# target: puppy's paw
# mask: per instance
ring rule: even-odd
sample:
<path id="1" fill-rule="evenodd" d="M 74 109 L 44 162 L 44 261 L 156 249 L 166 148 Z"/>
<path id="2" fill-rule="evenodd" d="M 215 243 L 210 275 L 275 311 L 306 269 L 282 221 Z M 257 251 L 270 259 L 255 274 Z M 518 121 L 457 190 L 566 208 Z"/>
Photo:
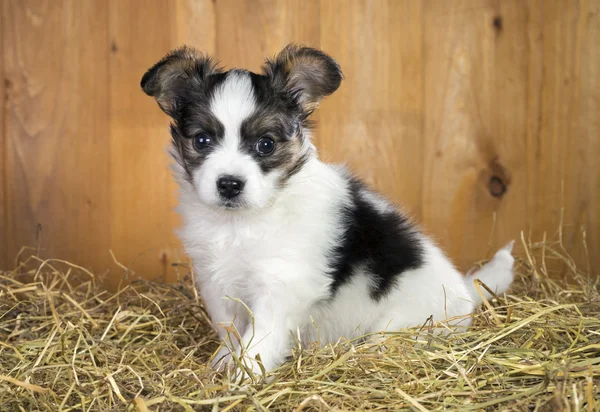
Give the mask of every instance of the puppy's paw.
<path id="1" fill-rule="evenodd" d="M 228 347 L 222 346 L 210 362 L 211 368 L 218 372 L 227 372 L 231 374 L 231 378 L 237 381 L 250 381 L 257 382 L 266 376 L 265 374 L 266 370 L 257 359 L 246 352 L 241 356 L 236 351 L 235 355 L 235 359 Z"/>

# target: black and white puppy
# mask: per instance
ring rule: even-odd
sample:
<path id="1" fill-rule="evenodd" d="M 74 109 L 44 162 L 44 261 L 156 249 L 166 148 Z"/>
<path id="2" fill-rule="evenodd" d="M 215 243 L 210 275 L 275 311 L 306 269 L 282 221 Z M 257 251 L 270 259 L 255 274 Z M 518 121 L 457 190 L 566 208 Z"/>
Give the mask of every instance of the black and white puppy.
<path id="1" fill-rule="evenodd" d="M 498 252 L 490 263 L 473 275 L 463 278 L 439 248 L 388 201 L 341 168 L 320 162 L 311 139 L 309 118 L 322 98 L 336 91 L 342 80 L 341 68 L 330 56 L 312 48 L 290 45 L 264 66 L 260 74 L 241 69 L 222 71 L 212 59 L 187 46 L 171 52 L 143 75 L 141 86 L 173 120 L 171 127 L 175 175 L 181 188 L 179 211 L 184 221 L 179 235 L 193 261 L 198 287 L 208 312 L 223 340 L 234 325 L 242 339 L 232 343 L 254 371 L 260 370 L 255 360 L 258 353 L 267 372 L 278 366 L 290 352 L 297 333 L 304 342 L 319 340 L 321 344 L 381 331 L 420 325 L 431 316 L 436 321 L 467 326 L 476 304 L 482 300 L 472 284 L 476 277 L 500 294 L 513 282 L 511 244 Z M 226 364 L 229 352 L 224 348 L 215 363 Z"/>

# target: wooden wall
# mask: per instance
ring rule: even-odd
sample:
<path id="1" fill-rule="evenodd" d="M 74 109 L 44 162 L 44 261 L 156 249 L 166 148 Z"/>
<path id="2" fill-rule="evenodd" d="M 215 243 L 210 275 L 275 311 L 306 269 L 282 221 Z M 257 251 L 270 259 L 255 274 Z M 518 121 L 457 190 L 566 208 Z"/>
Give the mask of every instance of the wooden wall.
<path id="1" fill-rule="evenodd" d="M 555 232 L 563 215 L 566 248 L 581 262 L 588 264 L 580 240 L 585 227 L 591 265 L 600 271 L 600 0 L 110 0 L 1 0 L 0 122 L 0 267 L 10 267 L 21 246 L 36 245 L 36 225 L 41 223 L 41 237 L 37 242 L 43 256 L 68 258 L 100 272 L 114 267 L 108 251 L 112 249 L 119 260 L 146 278 L 173 280 L 171 263 L 181 258 L 173 229 L 177 226 L 175 187 L 167 167 L 168 119 L 138 88 L 143 72 L 172 48 L 185 42 L 215 55 L 226 65 L 257 70 L 263 60 L 292 40 L 323 48 L 339 61 L 347 77 L 339 91 L 321 105 L 316 141 L 324 160 L 346 163 L 386 195 L 406 206 L 442 244 L 463 269 L 487 255 L 489 241 L 496 248 L 525 230 L 535 238 Z M 121 275 L 114 269 L 106 282 L 113 286 Z"/>

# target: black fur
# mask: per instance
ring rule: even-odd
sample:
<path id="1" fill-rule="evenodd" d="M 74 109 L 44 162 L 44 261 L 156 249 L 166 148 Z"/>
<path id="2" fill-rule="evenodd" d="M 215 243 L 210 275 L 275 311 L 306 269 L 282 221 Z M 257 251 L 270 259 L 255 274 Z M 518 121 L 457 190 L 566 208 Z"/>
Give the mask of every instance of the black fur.
<path id="1" fill-rule="evenodd" d="M 378 301 L 387 295 L 397 284 L 403 272 L 412 269 L 417 269 L 423 265 L 423 247 L 416 231 L 409 220 L 396 211 L 382 212 L 361 197 L 361 193 L 368 190 L 362 183 L 352 178 L 349 183 L 349 189 L 352 201 L 350 205 L 345 206 L 342 212 L 341 223 L 346 229 L 337 246 L 331 251 L 330 260 L 330 275 L 333 280 L 331 286 L 332 297 L 345 284 L 350 281 L 358 268 L 364 267 L 373 277 L 372 287 L 369 292 L 372 299 Z"/>
<path id="2" fill-rule="evenodd" d="M 307 160 L 303 157 L 298 157 L 299 148 L 302 143 L 302 130 L 306 129 L 311 126 L 306 120 L 301 107 L 291 94 L 273 87 L 271 79 L 266 76 L 250 73 L 256 105 L 256 112 L 242 123 L 241 130 L 241 149 L 251 155 L 259 165 L 264 174 L 277 169 L 286 171 L 280 181 L 282 185 L 293 173 L 288 172 L 296 170 Z M 256 145 L 259 139 L 266 136 L 272 138 L 275 142 L 275 149 L 272 154 L 265 156 L 260 155 L 256 150 Z"/>
<path id="3" fill-rule="evenodd" d="M 177 151 L 175 159 L 184 167 L 188 178 L 191 182 L 193 170 L 200 166 L 208 154 L 215 149 L 224 136 L 225 130 L 223 125 L 210 111 L 205 109 L 209 104 L 216 88 L 225 81 L 228 73 L 218 73 L 210 76 L 203 82 L 181 91 L 178 96 L 178 111 L 173 117 L 174 121 L 171 126 L 171 134 L 173 138 L 173 144 Z M 210 147 L 199 152 L 194 148 L 192 140 L 201 133 L 206 133 L 210 135 L 214 144 Z"/>

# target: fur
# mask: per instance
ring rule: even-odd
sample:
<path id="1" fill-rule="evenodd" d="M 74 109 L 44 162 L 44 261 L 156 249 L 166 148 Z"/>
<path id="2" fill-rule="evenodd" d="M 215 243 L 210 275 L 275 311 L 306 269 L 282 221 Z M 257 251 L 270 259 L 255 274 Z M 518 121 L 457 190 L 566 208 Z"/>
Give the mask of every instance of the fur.
<path id="1" fill-rule="evenodd" d="M 498 293 L 504 293 L 511 284 L 513 260 L 509 247 L 499 251 L 491 262 L 475 274 L 463 278 L 432 240 L 422 234 L 409 218 L 379 194 L 375 193 L 343 168 L 321 162 L 310 139 L 310 115 L 321 99 L 337 90 L 343 77 L 338 64 L 323 52 L 293 44 L 267 63 L 260 75 L 243 70 L 221 71 L 210 59 L 188 47 L 174 51 L 149 70 L 142 82 L 143 91 L 155 97 L 163 110 L 172 117 L 174 172 L 181 189 L 178 210 L 184 220 L 179 234 L 193 263 L 198 288 L 210 317 L 225 345 L 214 361 L 215 368 L 228 366 L 230 348 L 242 356 L 252 370 L 258 371 L 257 354 L 267 372 L 275 368 L 289 355 L 296 335 L 305 343 L 316 340 L 323 344 L 380 331 L 422 325 L 428 318 L 451 325 L 468 326 L 471 312 L 481 300 L 472 283 L 478 277 Z M 231 198 L 224 198 L 215 185 L 222 176 L 233 177 L 244 184 L 240 194 Z M 257 143 L 266 138 L 274 143 L 275 150 L 267 154 L 259 152 Z M 233 326 L 240 338 L 230 338 Z"/>

